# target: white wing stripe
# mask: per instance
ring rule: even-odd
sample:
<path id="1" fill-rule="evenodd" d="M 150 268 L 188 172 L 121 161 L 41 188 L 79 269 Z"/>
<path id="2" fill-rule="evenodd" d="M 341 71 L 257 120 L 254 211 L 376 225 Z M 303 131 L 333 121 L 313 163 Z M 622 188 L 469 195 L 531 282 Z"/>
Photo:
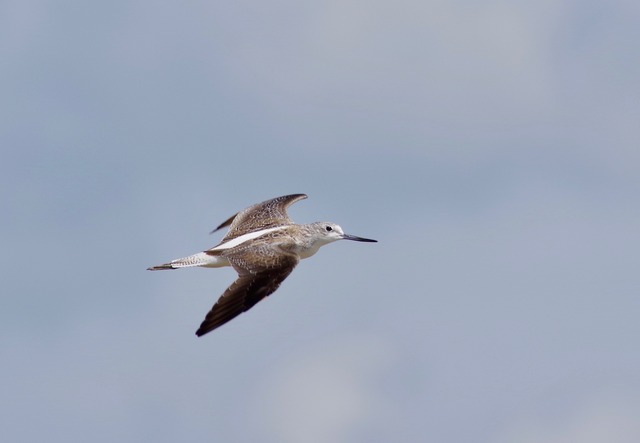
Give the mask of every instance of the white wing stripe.
<path id="1" fill-rule="evenodd" d="M 287 226 L 279 226 L 277 227 L 269 228 L 245 234 L 235 238 L 227 242 L 210 249 L 210 251 L 216 251 L 233 248 L 247 241 L 251 240 L 267 233 L 282 229 Z"/>

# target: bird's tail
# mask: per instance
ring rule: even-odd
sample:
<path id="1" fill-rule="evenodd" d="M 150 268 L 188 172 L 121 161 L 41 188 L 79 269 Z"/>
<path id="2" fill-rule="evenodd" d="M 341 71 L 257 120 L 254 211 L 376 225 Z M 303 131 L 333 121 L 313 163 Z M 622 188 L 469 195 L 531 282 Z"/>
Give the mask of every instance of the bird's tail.
<path id="1" fill-rule="evenodd" d="M 154 266 L 147 268 L 147 270 L 155 271 L 158 270 L 177 269 L 177 267 L 174 267 L 171 263 L 167 263 L 165 264 Z"/>
<path id="2" fill-rule="evenodd" d="M 147 268 L 147 269 L 152 271 L 161 270 L 176 269 L 188 267 L 214 267 L 227 266 L 228 262 L 225 260 L 221 260 L 221 257 L 213 256 L 204 252 L 202 252 L 189 256 L 173 260 L 171 262 Z"/>

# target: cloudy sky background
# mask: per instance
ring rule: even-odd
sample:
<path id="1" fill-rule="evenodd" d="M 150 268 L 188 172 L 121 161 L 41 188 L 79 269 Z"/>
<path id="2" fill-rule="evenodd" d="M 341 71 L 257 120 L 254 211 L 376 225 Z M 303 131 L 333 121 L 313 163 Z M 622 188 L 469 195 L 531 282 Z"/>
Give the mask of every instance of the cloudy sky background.
<path id="1" fill-rule="evenodd" d="M 362 1 L 110 2 L 7 0 L 0 4 L 0 190 L 1 208 L 0 427 L 7 442 L 205 441 L 286 443 L 424 441 L 463 443 L 628 443 L 640 441 L 640 276 L 637 257 L 640 241 L 640 7 L 636 1 Z M 149 273 L 144 268 L 213 246 L 221 237 L 206 233 L 239 209 L 274 196 L 301 192 L 311 197 L 290 208 L 295 221 L 335 220 L 349 233 L 379 239 L 379 244 L 336 243 L 301 264 L 276 294 L 216 332 L 197 339 L 193 333 L 209 308 L 235 276 L 231 269 Z"/>

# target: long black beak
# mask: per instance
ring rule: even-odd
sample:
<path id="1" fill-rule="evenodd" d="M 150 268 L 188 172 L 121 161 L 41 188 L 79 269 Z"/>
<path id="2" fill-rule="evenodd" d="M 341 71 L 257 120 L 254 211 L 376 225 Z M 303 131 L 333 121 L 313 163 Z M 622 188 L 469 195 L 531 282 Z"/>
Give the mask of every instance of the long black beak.
<path id="1" fill-rule="evenodd" d="M 364 238 L 352 235 L 347 234 L 343 234 L 342 238 L 344 239 L 362 242 L 377 242 L 377 240 Z"/>

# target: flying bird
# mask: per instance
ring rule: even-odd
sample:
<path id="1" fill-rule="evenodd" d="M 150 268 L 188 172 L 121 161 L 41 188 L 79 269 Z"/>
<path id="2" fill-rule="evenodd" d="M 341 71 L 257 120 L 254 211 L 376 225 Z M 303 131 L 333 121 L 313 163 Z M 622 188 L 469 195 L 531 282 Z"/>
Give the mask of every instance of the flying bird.
<path id="1" fill-rule="evenodd" d="M 300 260 L 314 255 L 320 247 L 338 240 L 350 240 L 364 242 L 378 242 L 374 240 L 345 234 L 340 226 L 331 222 L 318 222 L 307 224 L 294 224 L 287 214 L 287 208 L 292 204 L 308 197 L 304 194 L 292 194 L 271 199 L 251 206 L 230 217 L 211 232 L 228 227 L 229 231 L 219 244 L 205 251 L 148 268 L 153 271 L 195 267 L 214 268 L 232 266 L 239 276 L 225 291 L 213 306 L 196 332 L 196 336 L 201 336 L 221 326 L 252 307 L 261 300 L 274 292 L 293 270 Z"/>

